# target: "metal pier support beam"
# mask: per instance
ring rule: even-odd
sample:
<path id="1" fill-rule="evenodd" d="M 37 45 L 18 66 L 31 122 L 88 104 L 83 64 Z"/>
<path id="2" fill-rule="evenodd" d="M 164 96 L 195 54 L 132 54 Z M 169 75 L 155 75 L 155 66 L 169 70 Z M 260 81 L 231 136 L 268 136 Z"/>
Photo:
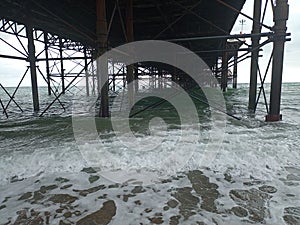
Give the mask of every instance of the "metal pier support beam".
<path id="1" fill-rule="evenodd" d="M 279 121 L 283 118 L 280 114 L 281 95 L 282 79 L 283 68 L 284 56 L 284 50 L 286 38 L 286 29 L 287 31 L 286 24 L 288 19 L 289 13 L 289 9 L 288 0 L 277 0 L 274 12 L 274 20 L 275 24 L 274 29 L 275 34 L 274 37 L 273 55 L 272 76 L 271 85 L 270 108 L 269 113 L 266 117 L 266 121 L 271 122 Z"/>
<path id="2" fill-rule="evenodd" d="M 92 60 L 91 65 L 91 69 L 92 75 L 91 73 L 92 77 L 92 95 L 96 96 L 94 95 L 96 95 L 96 91 L 95 78 L 97 74 L 95 74 L 94 62 Z"/>
<path id="3" fill-rule="evenodd" d="M 237 89 L 237 77 L 238 61 L 238 52 L 237 50 L 234 56 L 234 60 L 233 75 L 233 88 L 236 89 Z"/>
<path id="4" fill-rule="evenodd" d="M 90 96 L 89 83 L 89 77 L 88 66 L 87 51 L 85 47 L 84 49 L 84 56 L 85 70 L 86 86 L 86 95 L 89 96 Z"/>
<path id="5" fill-rule="evenodd" d="M 28 41 L 28 49 L 29 57 L 28 57 L 30 65 L 31 78 L 32 88 L 33 106 L 34 112 L 38 112 L 40 110 L 39 103 L 38 87 L 37 80 L 36 65 L 35 48 L 33 34 L 33 27 L 31 21 L 29 20 L 26 26 L 26 33 Z"/>
<path id="6" fill-rule="evenodd" d="M 96 28 L 97 36 L 97 56 L 100 57 L 107 49 L 107 32 L 108 34 L 107 28 L 106 11 L 106 7 L 105 0 L 97 0 L 96 2 L 97 14 Z M 99 116 L 102 117 L 109 117 L 109 94 L 108 96 L 109 89 L 108 74 L 107 68 L 108 66 L 106 62 L 106 72 L 104 74 L 100 74 L 100 63 L 98 59 L 97 61 L 97 68 L 98 90 L 98 95 L 100 95 L 101 100 L 100 105 L 100 111 Z M 102 84 L 102 89 L 100 88 L 101 86 Z"/>
<path id="7" fill-rule="evenodd" d="M 6 118 L 8 118 L 8 115 L 3 103 L 0 97 L 0 104 L 3 111 L 1 112 L 5 114 Z"/>
<path id="8" fill-rule="evenodd" d="M 127 37 L 127 41 L 130 42 L 134 41 L 133 21 L 133 0 L 127 0 L 126 11 L 126 21 Z M 134 101 L 134 82 L 133 84 L 134 78 L 134 65 L 127 65 L 127 73 L 126 78 L 128 90 L 128 99 L 129 107 L 130 109 L 133 105 Z"/>
<path id="9" fill-rule="evenodd" d="M 228 56 L 227 52 L 224 52 L 222 56 L 222 67 L 221 84 L 221 88 L 223 92 L 226 92 L 227 88 L 228 76 Z"/>
<path id="10" fill-rule="evenodd" d="M 139 79 L 138 81 L 139 77 L 138 79 L 139 71 L 138 64 L 136 64 L 135 67 L 134 75 L 135 81 L 135 93 L 138 93 L 139 87 Z"/>
<path id="11" fill-rule="evenodd" d="M 248 108 L 251 113 L 254 113 L 256 110 L 257 87 L 258 64 L 259 50 L 260 49 L 256 49 L 259 45 L 260 39 L 260 35 L 255 35 L 251 37 L 252 43 L 252 49 L 256 50 L 252 51 L 251 60 L 250 79 L 249 100 Z M 260 24 L 261 16 L 262 0 L 254 0 L 254 12 L 253 19 L 254 17 L 253 23 L 252 34 L 257 34 L 261 33 L 261 26 Z"/>
<path id="12" fill-rule="evenodd" d="M 123 88 L 127 87 L 126 86 L 126 78 L 125 71 L 125 67 L 123 67 L 122 71 L 123 69 L 123 76 L 122 81 L 123 79 Z"/>
<path id="13" fill-rule="evenodd" d="M 116 82 L 115 67 L 115 63 L 116 62 L 112 61 L 112 77 L 113 91 L 114 93 L 116 90 Z"/>
<path id="14" fill-rule="evenodd" d="M 59 46 L 60 58 L 61 72 L 62 88 L 62 93 L 65 94 L 65 77 L 64 70 L 63 55 L 63 45 L 62 38 L 59 38 Z"/>
<path id="15" fill-rule="evenodd" d="M 218 71 L 219 73 L 218 69 L 219 70 L 218 64 L 219 62 L 219 57 L 217 56 L 216 55 L 215 69 L 215 76 L 217 79 L 218 76 Z"/>
<path id="16" fill-rule="evenodd" d="M 45 47 L 44 45 L 46 64 L 46 72 L 47 80 L 48 94 L 50 97 L 51 93 L 51 89 L 50 72 L 49 61 L 48 44 L 49 42 L 48 37 L 48 33 L 46 32 L 44 32 L 44 41 Z"/>

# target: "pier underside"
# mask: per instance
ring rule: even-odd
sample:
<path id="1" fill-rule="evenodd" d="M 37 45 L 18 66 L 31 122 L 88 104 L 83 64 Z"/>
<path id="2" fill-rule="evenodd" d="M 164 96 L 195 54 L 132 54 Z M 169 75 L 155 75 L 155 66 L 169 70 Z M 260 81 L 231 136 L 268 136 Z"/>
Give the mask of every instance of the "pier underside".
<path id="1" fill-rule="evenodd" d="M 224 35 L 229 35 L 238 15 L 239 14 L 221 3 L 222 1 L 176 0 L 159 1 L 155 0 L 141 1 L 132 1 L 133 13 L 133 36 L 135 41 L 144 40 L 168 40 L 182 38 L 187 38 Z M 20 24 L 26 24 L 29 19 L 35 29 L 44 31 L 58 36 L 64 39 L 69 39 L 73 41 L 79 42 L 86 46 L 93 48 L 97 47 L 97 22 L 96 0 L 88 0 L 83 2 L 78 0 L 66 1 L 56 0 L 52 1 L 42 0 L 17 0 L 13 1 L 5 0 L 0 2 L 0 14 L 2 18 L 16 22 Z M 106 1 L 106 22 L 109 29 L 107 33 L 108 43 L 108 47 L 112 48 L 128 42 L 126 23 L 126 17 L 128 5 L 127 0 L 120 0 L 118 1 Z M 195 52 L 221 49 L 224 40 L 216 39 L 193 41 L 180 41 L 176 42 Z M 205 59 L 209 66 L 213 66 L 215 62 L 216 53 L 197 53 Z M 233 2 L 228 1 L 224 1 L 239 11 L 245 3 L 245 0 Z"/>
<path id="2" fill-rule="evenodd" d="M 110 49 L 132 41 L 151 40 L 163 40 L 173 42 L 187 48 L 201 57 L 212 71 L 214 76 L 219 80 L 222 90 L 226 92 L 228 80 L 233 80 L 233 88 L 237 88 L 237 63 L 246 59 L 252 54 L 252 61 L 257 61 L 259 48 L 267 43 L 276 42 L 275 36 L 279 35 L 284 44 L 286 35 L 282 28 L 276 30 L 264 25 L 260 15 L 258 18 L 250 18 L 254 24 L 268 28 L 272 31 L 263 35 L 260 28 L 251 34 L 230 36 L 230 32 L 246 0 L 237 1 L 223 0 L 168 0 L 164 1 L 150 0 L 117 0 L 113 1 L 97 0 L 88 0 L 84 1 L 76 0 L 2 0 L 0 4 L 0 31 L 16 36 L 20 43 L 22 48 L 12 46 L 18 55 L 1 54 L 1 58 L 10 58 L 29 62 L 29 66 L 17 87 L 21 85 L 23 77 L 29 72 L 31 76 L 34 111 L 43 111 L 40 115 L 44 115 L 54 102 L 59 102 L 60 96 L 64 94 L 72 87 L 76 86 L 76 79 L 86 77 L 86 95 L 94 94 L 100 96 L 101 116 L 105 117 L 109 116 L 108 96 L 109 90 L 116 91 L 116 80 L 121 77 L 124 87 L 145 74 L 151 77 L 164 77 L 180 83 L 179 79 L 189 83 L 189 79 L 181 79 L 187 75 L 171 67 L 157 63 L 141 62 L 135 65 L 128 65 L 121 69 L 113 65 L 123 62 L 110 62 L 109 82 L 100 90 L 101 75 L 97 75 L 95 62 L 96 58 Z M 48 85 L 48 95 L 54 95 L 54 100 L 49 106 L 40 110 L 37 78 L 40 74 Z M 252 84 L 255 88 L 255 96 L 253 93 L 251 110 L 255 111 L 257 103 L 256 93 L 257 79 Z M 255 45 L 247 45 L 246 49 L 239 48 L 245 43 L 245 38 L 253 38 Z M 68 61 L 75 63 L 76 70 L 66 71 Z M 275 4 L 272 0 L 273 10 L 278 5 L 287 5 L 287 1 L 281 0 Z M 276 85 L 276 93 L 272 95 L 277 99 L 274 104 L 279 107 L 278 97 L 280 93 Z M 5 113 L 13 100 L 14 92 L 8 104 L 2 108 Z M 128 92 L 138 91 L 138 87 L 132 87 L 128 85 Z M 277 108 L 270 117 L 274 119 L 280 113 Z M 262 6 L 258 7 L 262 0 L 256 0 L 256 9 L 261 11 Z M 260 45 L 259 40 L 264 36 L 269 40 Z M 38 51 L 36 45 L 43 46 L 41 52 Z M 238 51 L 244 51 L 248 54 L 238 55 Z M 59 86 L 51 84 L 59 79 Z M 36 65 L 42 61 L 44 68 Z M 257 77 L 257 69 L 251 75 Z M 9 45 L 6 40 L 1 39 L 4 43 Z M 275 79 L 276 84 L 282 80 Z M 262 87 L 265 80 L 261 79 Z M 279 16 L 282 21 L 282 11 Z M 228 70 L 233 71 L 229 76 Z"/>

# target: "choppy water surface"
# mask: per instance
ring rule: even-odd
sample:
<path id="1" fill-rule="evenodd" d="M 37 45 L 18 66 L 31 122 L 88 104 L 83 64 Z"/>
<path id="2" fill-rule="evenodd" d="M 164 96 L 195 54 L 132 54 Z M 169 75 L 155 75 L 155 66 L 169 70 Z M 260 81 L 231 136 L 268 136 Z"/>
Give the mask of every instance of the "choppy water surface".
<path id="1" fill-rule="evenodd" d="M 26 110 L 22 115 L 13 106 L 9 112 L 10 118 L 6 119 L 1 116 L 0 125 L 0 224 L 133 224 L 189 224 L 238 224 L 300 224 L 300 123 L 300 103 L 300 84 L 284 84 L 283 91 L 282 106 L 283 122 L 270 124 L 264 122 L 264 106 L 260 104 L 258 114 L 254 120 L 246 117 L 247 97 L 247 87 L 243 86 L 236 90 L 231 90 L 225 95 L 229 112 L 244 119 L 238 121 L 228 117 L 224 138 L 221 147 L 214 160 L 205 162 L 200 165 L 202 145 L 207 141 L 211 123 L 204 107 L 199 109 L 202 113 L 201 122 L 201 136 L 198 142 L 189 142 L 187 138 L 185 143 L 172 149 L 181 133 L 176 119 L 172 120 L 174 114 L 167 108 L 161 107 L 159 113 L 166 112 L 171 122 L 171 129 L 162 129 L 151 135 L 163 143 L 154 149 L 156 157 L 142 157 L 149 153 L 143 151 L 143 144 L 138 145 L 135 151 L 122 147 L 116 136 L 109 131 L 109 121 L 97 118 L 104 147 L 102 168 L 92 168 L 82 155 L 74 138 L 71 117 L 68 112 L 58 116 L 47 114 L 44 118 L 32 117 L 30 109 L 30 89 L 23 88 L 16 98 Z M 193 149 L 193 155 L 183 168 L 175 174 L 159 179 L 148 185 L 144 185 L 133 178 L 121 177 L 124 181 L 116 183 L 102 174 L 103 167 L 116 170 L 134 168 L 139 172 L 149 169 L 157 173 L 164 168 L 159 167 L 158 158 L 163 158 L 172 151 L 189 152 Z M 149 143 L 149 136 L 146 131 L 138 133 L 139 128 L 144 128 L 137 119 L 133 123 L 137 124 L 137 136 L 140 141 Z M 84 147 L 90 150 L 97 150 L 99 143 L 87 142 Z M 192 127 L 182 134 L 191 138 L 195 133 Z M 43 95 L 42 108 L 51 99 Z M 55 104 L 52 112 L 60 112 L 60 104 Z M 67 105 L 71 96 L 65 96 L 62 100 Z M 137 156 L 138 149 L 142 152 L 141 156 Z M 207 151 L 214 151 L 213 146 Z M 147 114 L 155 113 L 154 109 Z"/>

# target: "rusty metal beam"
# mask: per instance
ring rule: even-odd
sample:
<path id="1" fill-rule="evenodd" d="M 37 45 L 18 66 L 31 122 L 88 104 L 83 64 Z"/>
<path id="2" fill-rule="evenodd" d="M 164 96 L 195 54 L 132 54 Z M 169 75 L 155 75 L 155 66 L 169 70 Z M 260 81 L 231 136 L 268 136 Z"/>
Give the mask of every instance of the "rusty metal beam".
<path id="1" fill-rule="evenodd" d="M 234 61 L 233 76 L 233 88 L 236 89 L 237 89 L 237 74 L 238 70 L 237 72 L 238 68 L 238 52 L 236 52 L 234 56 Z"/>
<path id="2" fill-rule="evenodd" d="M 85 70 L 86 86 L 86 92 L 87 96 L 90 96 L 89 83 L 89 79 L 88 64 L 88 60 L 87 51 L 85 47 L 84 50 L 84 61 L 85 65 L 84 63 Z"/>
<path id="3" fill-rule="evenodd" d="M 228 53 L 226 52 L 224 52 L 222 56 L 222 64 L 221 81 L 221 88 L 223 92 L 226 92 L 227 88 L 228 76 Z M 224 46 L 225 48 L 227 47 L 225 46 Z"/>
<path id="4" fill-rule="evenodd" d="M 60 70 L 61 74 L 62 88 L 62 93 L 65 94 L 65 73 L 64 69 L 63 56 L 63 43 L 61 38 L 59 38 L 59 47 L 60 63 Z"/>
<path id="5" fill-rule="evenodd" d="M 44 50 L 45 54 L 46 68 L 46 75 L 47 79 L 46 79 L 48 91 L 48 95 L 50 96 L 51 95 L 51 91 L 50 74 L 49 60 L 48 45 L 48 33 L 46 32 L 44 32 Z"/>
<path id="6" fill-rule="evenodd" d="M 96 56 L 100 57 L 107 49 L 107 38 L 108 40 L 107 31 L 106 7 L 106 3 L 105 0 L 97 0 L 96 3 L 97 20 L 96 23 L 96 32 L 97 38 L 96 42 L 97 48 L 96 50 L 98 55 Z M 97 62 L 97 68 L 98 90 L 98 95 L 100 95 L 100 107 L 99 116 L 102 117 L 108 117 L 109 115 L 109 98 L 108 94 L 109 90 L 108 78 L 107 63 L 106 64 L 106 71 L 104 74 L 100 74 L 100 63 L 98 59 Z"/>
<path id="7" fill-rule="evenodd" d="M 283 69 L 284 53 L 286 37 L 286 32 L 287 28 L 286 26 L 289 15 L 289 9 L 288 0 L 277 0 L 276 5 L 274 11 L 274 20 L 275 24 L 274 29 L 275 33 L 275 37 L 273 49 L 273 54 L 272 75 L 271 86 L 270 107 L 270 111 L 266 117 L 266 121 L 270 122 L 282 120 L 282 116 L 280 113 L 281 96 L 282 78 Z"/>
<path id="8" fill-rule="evenodd" d="M 27 25 L 26 26 L 26 32 L 28 40 L 28 49 L 29 57 L 28 57 L 30 65 L 31 79 L 32 88 L 33 106 L 34 112 L 38 112 L 40 110 L 39 103 L 38 86 L 37 82 L 36 63 L 35 50 L 35 46 L 33 36 L 33 27 L 31 22 L 29 18 Z"/>
<path id="9" fill-rule="evenodd" d="M 133 14 L 133 0 L 127 0 L 126 9 L 126 29 L 127 41 L 130 42 L 134 41 Z M 134 83 L 133 85 L 134 77 L 134 65 L 127 65 L 127 73 L 126 77 L 128 92 L 129 107 L 130 109 L 133 105 L 134 99 Z"/>
<path id="10" fill-rule="evenodd" d="M 251 58 L 250 78 L 249 99 L 248 108 L 250 113 L 255 113 L 256 109 L 257 88 L 257 84 L 258 66 L 259 49 L 257 49 L 257 45 L 258 47 L 260 42 L 260 37 L 258 36 L 253 36 L 252 39 L 252 48 L 255 49 L 252 53 Z M 254 16 L 252 34 L 257 34 L 261 33 L 261 27 L 260 22 L 261 16 L 262 0 L 255 0 L 254 5 Z"/>

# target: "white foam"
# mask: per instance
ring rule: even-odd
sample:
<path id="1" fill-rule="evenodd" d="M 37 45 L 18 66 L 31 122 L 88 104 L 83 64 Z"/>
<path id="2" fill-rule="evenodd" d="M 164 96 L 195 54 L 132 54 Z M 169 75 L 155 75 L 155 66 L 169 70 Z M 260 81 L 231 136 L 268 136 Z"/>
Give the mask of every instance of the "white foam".
<path id="1" fill-rule="evenodd" d="M 41 174 L 48 174 L 66 172 L 73 172 L 80 171 L 86 164 L 76 146 L 72 143 L 67 143 L 59 147 L 55 146 L 50 146 L 47 148 L 39 148 L 29 152 L 29 153 L 17 151 L 14 151 L 1 156 L 0 159 L 0 180 L 2 184 L 10 181 L 13 176 L 19 179 L 27 178 Z"/>
<path id="2" fill-rule="evenodd" d="M 145 135 L 138 137 L 140 143 L 146 142 L 149 146 L 153 140 L 153 146 L 157 142 L 162 144 L 151 151 L 143 151 L 143 144 L 137 145 L 135 149 L 129 149 L 115 137 L 103 140 L 101 144 L 88 142 L 83 147 L 89 156 L 82 157 L 77 147 L 76 143 L 70 142 L 57 146 L 50 146 L 46 148 L 35 149 L 33 153 L 28 154 L 16 151 L 0 156 L 0 178 L 2 182 L 8 180 L 12 177 L 26 178 L 41 173 L 51 173 L 68 171 L 73 172 L 80 171 L 83 167 L 95 165 L 105 171 L 114 171 L 119 170 L 128 171 L 144 169 L 157 172 L 168 176 L 185 169 L 198 169 L 204 166 L 209 167 L 215 170 L 223 171 L 230 170 L 232 174 L 246 177 L 253 176 L 262 179 L 277 179 L 278 172 L 284 167 L 290 165 L 299 165 L 300 159 L 300 138 L 297 137 L 297 132 L 293 129 L 287 129 L 284 134 L 279 126 L 278 130 L 271 125 L 267 125 L 255 128 L 227 124 L 225 140 L 218 152 L 218 145 L 211 142 L 209 146 L 204 143 L 209 142 L 210 133 L 203 131 L 198 142 L 195 142 L 195 136 L 200 135 L 193 129 L 175 129 L 168 131 L 160 131 L 156 130 L 154 138 Z M 216 157 L 209 161 L 202 161 L 210 152 Z M 183 141 L 179 146 L 177 141 L 183 137 Z M 87 163 L 86 158 L 90 159 Z"/>

